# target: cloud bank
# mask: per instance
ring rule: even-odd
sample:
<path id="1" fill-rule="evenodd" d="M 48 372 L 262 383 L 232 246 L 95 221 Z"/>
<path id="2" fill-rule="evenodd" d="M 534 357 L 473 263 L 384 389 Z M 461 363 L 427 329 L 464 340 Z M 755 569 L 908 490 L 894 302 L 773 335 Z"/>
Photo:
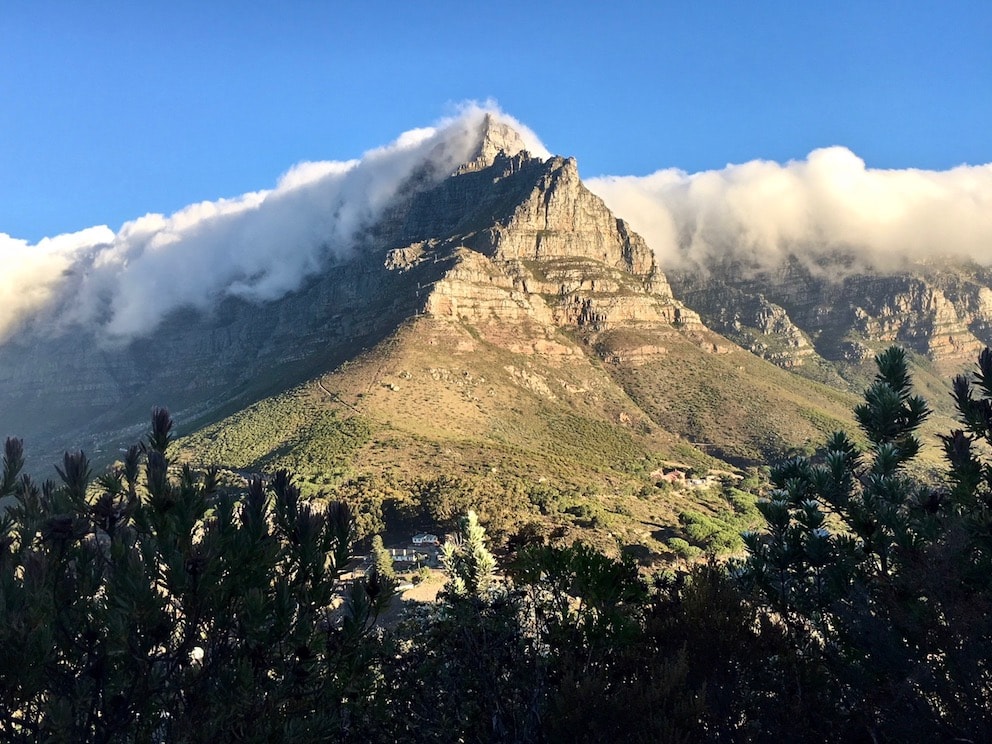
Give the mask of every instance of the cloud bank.
<path id="1" fill-rule="evenodd" d="M 105 227 L 95 227 L 78 232 L 45 239 L 34 245 L 0 232 L 0 265 L 3 269 L 0 273 L 0 340 L 12 332 L 20 319 L 38 311 L 51 303 L 65 274 L 95 245 L 107 243 L 113 239 L 113 232 Z"/>
<path id="2" fill-rule="evenodd" d="M 547 158 L 548 151 L 531 131 L 488 102 L 468 105 L 432 127 L 412 130 L 355 160 L 299 163 L 271 189 L 189 206 L 171 215 L 150 214 L 127 223 L 115 232 L 104 226 L 46 239 L 33 245 L 0 233 L 0 342 L 28 323 L 52 333 L 83 326 L 108 343 L 120 343 L 151 333 L 167 314 L 185 306 L 207 311 L 227 297 L 263 302 L 280 298 L 333 261 L 348 260 L 359 248 L 361 233 L 374 224 L 413 175 L 425 169 L 440 180 L 476 154 L 486 113 L 514 127 L 531 153 Z M 806 159 L 782 164 L 761 160 L 693 174 L 669 168 L 643 177 L 605 177 L 586 180 L 587 185 L 649 241 L 664 269 L 707 267 L 729 257 L 757 269 L 771 268 L 788 255 L 796 255 L 818 271 L 824 270 L 818 260 L 840 249 L 856 262 L 883 270 L 936 256 L 958 255 L 992 266 L 992 164 L 959 167 L 945 171 L 872 169 L 845 147 L 814 150 Z"/>
<path id="3" fill-rule="evenodd" d="M 869 265 L 883 271 L 937 256 L 961 256 L 989 266 L 992 262 L 992 164 L 958 167 L 944 171 L 872 169 L 846 147 L 831 147 L 812 151 L 806 159 L 782 164 L 761 160 L 693 174 L 671 168 L 642 177 L 604 177 L 587 180 L 586 184 L 650 243 L 663 268 L 703 268 L 728 257 L 758 268 L 770 268 L 791 254 L 813 266 L 830 252 L 843 251 L 859 265 Z"/>
<path id="4" fill-rule="evenodd" d="M 397 197 L 412 175 L 424 169 L 440 180 L 475 154 L 487 112 L 517 129 L 532 153 L 547 157 L 547 151 L 532 132 L 488 103 L 464 105 L 457 114 L 432 127 L 408 131 L 386 146 L 365 153 L 360 159 L 340 162 L 307 162 L 296 165 L 270 190 L 248 193 L 238 197 L 191 205 L 171 215 L 150 214 L 125 224 L 116 233 L 104 226 L 43 240 L 33 245 L 0 233 L 0 259 L 7 270 L 0 274 L 0 340 L 5 339 L 26 322 L 36 318 L 41 326 L 63 330 L 80 325 L 95 331 L 104 342 L 118 343 L 151 333 L 167 314 L 184 306 L 207 310 L 228 296 L 259 302 L 276 299 L 299 287 L 304 279 L 334 261 L 346 260 L 353 255 L 361 235 Z"/>

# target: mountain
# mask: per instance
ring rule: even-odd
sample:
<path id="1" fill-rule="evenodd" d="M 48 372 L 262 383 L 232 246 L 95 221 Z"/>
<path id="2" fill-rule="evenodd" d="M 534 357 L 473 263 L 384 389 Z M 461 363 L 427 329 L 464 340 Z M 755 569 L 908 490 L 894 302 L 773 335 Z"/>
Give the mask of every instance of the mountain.
<path id="1" fill-rule="evenodd" d="M 979 350 L 992 342 L 992 270 L 973 263 L 943 261 L 911 264 L 896 270 L 877 271 L 868 266 L 851 273 L 841 255 L 832 260 L 822 260 L 816 273 L 793 257 L 773 271 L 748 272 L 737 265 L 707 268 L 706 272 L 681 272 L 675 281 L 683 297 L 702 310 L 716 327 L 742 341 L 753 335 L 756 339 L 745 345 L 752 351 L 788 367 L 802 366 L 804 358 L 815 355 L 831 360 L 861 361 L 869 356 L 871 347 L 879 343 L 898 343 L 934 361 L 941 368 L 950 370 L 971 361 Z"/>
<path id="2" fill-rule="evenodd" d="M 822 255 L 814 264 L 791 255 L 775 267 L 758 269 L 729 258 L 718 264 L 671 273 L 671 281 L 680 297 L 696 309 L 710 326 L 755 354 L 793 372 L 837 386 L 860 390 L 873 370 L 872 358 L 883 347 L 896 343 L 911 352 L 916 377 L 931 390 L 935 405 L 950 414 L 946 380 L 974 362 L 981 349 L 992 344 L 992 270 L 971 261 L 949 258 L 910 262 L 879 268 L 869 265 L 852 266 L 852 254 L 838 253 Z"/>
<path id="3" fill-rule="evenodd" d="M 29 453 L 48 463 L 65 447 L 83 445 L 105 462 L 140 436 L 152 405 L 168 405 L 181 427 L 185 459 L 242 473 L 291 467 L 309 492 L 348 488 L 433 502 L 426 507 L 434 521 L 475 505 L 497 533 L 510 534 L 532 519 L 566 528 L 579 522 L 602 540 L 664 553 L 679 520 L 710 519 L 733 537 L 753 508 L 707 489 L 671 497 L 659 478 L 672 470 L 725 473 L 814 447 L 836 428 L 854 429 L 850 414 L 867 350 L 893 341 L 928 338 L 926 349 L 958 349 L 963 362 L 986 329 L 980 284 L 945 277 L 940 296 L 893 278 L 860 285 L 855 274 L 839 286 L 797 268 L 773 276 L 726 271 L 666 276 L 648 245 L 583 184 L 574 158 L 534 156 L 507 122 L 488 113 L 470 122 L 468 154 L 435 153 L 415 167 L 377 218 L 358 233 L 352 250 L 328 260 L 293 290 L 266 303 L 228 296 L 209 310 L 181 309 L 170 314 L 151 334 L 117 345 L 81 328 L 57 336 L 38 321 L 0 346 L 0 432 L 25 436 Z M 952 315 L 959 306 L 978 308 L 971 320 Z M 881 298 L 853 309 L 842 298 Z M 936 372 L 927 379 L 936 391 L 943 384 Z M 963 339 L 941 347 L 941 336 Z"/>
<path id="4" fill-rule="evenodd" d="M 392 207 L 367 238 L 369 287 L 389 288 L 394 305 L 376 305 L 394 327 L 382 339 L 306 383 L 205 426 L 183 442 L 190 459 L 248 472 L 289 466 L 311 492 L 332 489 L 363 475 L 377 477 L 376 491 L 431 492 L 438 500 L 458 491 L 499 532 L 512 532 L 523 520 L 560 518 L 560 511 L 534 505 L 547 497 L 532 490 L 540 482 L 565 491 L 561 508 L 594 515 L 602 537 L 660 552 L 681 508 L 654 488 L 660 472 L 677 468 L 703 471 L 756 463 L 819 440 L 831 429 L 848 424 L 854 397 L 788 373 L 738 347 L 702 325 L 697 314 L 676 299 L 647 245 L 582 184 L 574 159 L 531 157 L 497 121 L 485 120 L 478 154 L 437 184 L 414 190 Z M 441 472 L 463 480 L 444 495 L 426 485 Z M 329 269 L 319 281 L 334 283 L 352 269 Z M 716 513 L 730 508 L 718 499 Z"/>
<path id="5" fill-rule="evenodd" d="M 436 173 L 429 162 L 414 173 L 381 218 L 361 235 L 349 259 L 336 261 L 276 302 L 256 303 L 229 297 L 208 313 L 187 309 L 175 312 L 149 336 L 111 347 L 83 331 L 53 336 L 32 328 L 6 342 L 0 352 L 0 392 L 5 402 L 0 429 L 26 437 L 34 450 L 54 454 L 68 440 L 96 448 L 109 441 L 111 450 L 130 439 L 153 405 L 167 403 L 186 427 L 205 422 L 325 373 L 394 336 L 401 325 L 422 319 L 442 324 L 460 352 L 485 347 L 516 356 L 501 367 L 515 387 L 551 400 L 575 398 L 552 375 L 527 372 L 535 364 L 554 367 L 589 366 L 616 388 L 610 395 L 626 402 L 612 414 L 710 444 L 716 453 L 753 457 L 775 449 L 731 440 L 716 427 L 704 425 L 707 413 L 681 410 L 688 404 L 648 403 L 650 394 L 638 393 L 651 412 L 641 410 L 622 383 L 638 368 L 636 389 L 681 390 L 685 401 L 694 397 L 686 391 L 705 371 L 674 362 L 688 356 L 739 372 L 754 362 L 729 362 L 740 351 L 702 325 L 697 314 L 675 299 L 648 246 L 582 185 L 574 159 L 531 157 L 516 132 L 488 113 L 478 121 L 476 149 L 452 173 Z M 775 443 L 816 435 L 817 426 L 777 427 L 769 420 Z M 839 411 L 831 392 L 795 393 L 814 402 L 801 405 Z M 795 388 L 792 380 L 774 387 Z"/>
<path id="6" fill-rule="evenodd" d="M 677 336 L 693 345 L 721 347 L 700 324 L 697 316 L 675 300 L 648 247 L 581 185 L 574 160 L 529 157 L 515 131 L 488 114 L 478 122 L 477 149 L 452 174 L 432 172 L 429 162 L 412 176 L 391 208 L 360 239 L 350 258 L 328 266 L 295 291 L 272 303 L 255 303 L 228 297 L 208 314 L 186 309 L 174 313 L 149 336 L 111 346 L 82 330 L 53 336 L 39 323 L 7 341 L 0 350 L 0 395 L 4 401 L 0 431 L 22 435 L 37 449 L 56 451 L 72 440 L 96 445 L 141 420 L 153 405 L 167 402 L 181 421 L 205 421 L 320 374 L 387 338 L 402 321 L 420 314 L 472 321 L 484 340 L 545 354 L 578 354 L 573 342 L 561 338 L 562 329 L 580 330 L 615 357 L 645 359 L 661 352 L 660 339 L 679 325 Z M 613 331 L 623 322 L 661 332 L 657 339 L 633 343 Z"/>

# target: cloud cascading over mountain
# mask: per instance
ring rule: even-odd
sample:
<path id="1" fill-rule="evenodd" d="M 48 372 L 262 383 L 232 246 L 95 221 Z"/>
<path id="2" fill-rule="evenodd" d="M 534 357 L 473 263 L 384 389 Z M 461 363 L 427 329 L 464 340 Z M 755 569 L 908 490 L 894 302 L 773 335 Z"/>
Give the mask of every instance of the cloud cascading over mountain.
<path id="1" fill-rule="evenodd" d="M 489 104 L 467 104 L 459 114 L 432 127 L 407 131 L 391 144 L 365 153 L 361 159 L 342 162 L 309 162 L 298 164 L 282 177 L 275 189 L 192 205 L 172 215 L 150 214 L 125 224 L 117 233 L 104 226 L 39 241 L 35 246 L 0 233 L 0 260 L 8 269 L 0 279 L 0 340 L 9 336 L 23 321 L 36 316 L 44 327 L 63 329 L 77 325 L 95 329 L 106 342 L 122 342 L 151 332 L 168 313 L 183 306 L 208 310 L 227 296 L 257 301 L 273 300 L 299 287 L 302 281 L 330 261 L 347 259 L 364 230 L 372 226 L 412 176 L 423 170 L 438 181 L 471 157 L 478 144 L 485 114 L 492 113 L 516 129 L 533 153 L 545 157 L 548 153 L 533 133 Z"/>
<path id="2" fill-rule="evenodd" d="M 992 164 L 958 167 L 945 171 L 872 169 L 846 147 L 831 147 L 812 151 L 806 159 L 783 164 L 761 160 L 693 174 L 674 169 L 661 170 L 645 177 L 603 177 L 586 180 L 587 186 L 639 232 L 654 249 L 663 268 L 704 267 L 727 255 L 758 268 L 769 268 L 791 253 L 811 265 L 828 251 L 842 250 L 862 264 L 882 271 L 898 268 L 904 261 L 951 255 L 966 257 L 986 265 L 992 263 Z"/>
<path id="3" fill-rule="evenodd" d="M 125 224 L 118 232 L 100 226 L 30 244 L 0 233 L 0 342 L 29 321 L 41 332 L 64 331 L 78 325 L 94 331 L 106 343 L 120 343 L 150 333 L 168 313 L 186 306 L 208 311 L 228 296 L 264 302 L 286 295 L 331 261 L 346 260 L 359 245 L 362 232 L 372 226 L 417 172 L 441 180 L 474 154 L 486 114 L 491 113 L 517 130 L 531 153 L 547 158 L 547 150 L 530 130 L 498 110 L 494 103 L 468 104 L 455 116 L 428 128 L 410 130 L 388 145 L 345 162 L 308 162 L 295 165 L 272 190 L 192 205 L 172 215 L 150 214 Z M 782 164 L 761 160 L 693 174 L 669 168 L 644 177 L 601 177 L 587 180 L 587 185 L 649 241 L 663 269 L 708 265 L 726 255 L 756 267 L 770 267 L 789 254 L 810 258 L 811 268 L 826 251 L 842 250 L 877 269 L 896 268 L 905 260 L 953 254 L 992 264 L 992 165 L 962 166 L 945 171 L 872 169 L 845 147 L 814 150 L 806 159 Z"/>
<path id="4" fill-rule="evenodd" d="M 94 227 L 82 231 L 44 239 L 33 245 L 0 232 L 0 263 L 3 267 L 0 277 L 0 340 L 6 338 L 21 319 L 43 309 L 53 301 L 65 274 L 96 246 L 109 243 L 114 237 L 113 232 L 107 227 Z"/>

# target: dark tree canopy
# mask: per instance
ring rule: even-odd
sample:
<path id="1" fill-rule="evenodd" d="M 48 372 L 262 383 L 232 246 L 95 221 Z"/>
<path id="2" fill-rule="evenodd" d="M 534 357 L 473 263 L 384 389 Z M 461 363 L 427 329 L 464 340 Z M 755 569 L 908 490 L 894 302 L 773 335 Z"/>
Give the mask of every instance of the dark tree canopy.
<path id="1" fill-rule="evenodd" d="M 306 501 L 285 471 L 233 493 L 219 488 L 213 475 L 170 466 L 171 418 L 156 410 L 149 438 L 97 479 L 82 453 L 66 454 L 56 483 L 37 484 L 22 474 L 22 444 L 7 440 L 0 494 L 7 507 L 0 520 L 0 734 L 4 741 L 219 741 L 490 742 L 989 741 L 992 731 L 992 350 L 980 355 L 977 372 L 953 381 L 961 428 L 941 437 L 948 465 L 944 477 L 930 482 L 912 474 L 928 405 L 914 393 L 904 353 L 892 348 L 878 356 L 878 374 L 855 413 L 868 444 L 863 448 L 842 431 L 831 436 L 820 453 L 776 464 L 759 509 L 766 527 L 743 535 L 746 557 L 645 576 L 632 561 L 536 533 L 498 566 L 481 520 L 471 513 L 461 521 L 463 535 L 443 552 L 450 580 L 436 603 L 415 605 L 386 623 L 376 622 L 392 590 L 392 565 L 379 539 L 368 577 L 346 586 L 340 581 L 356 530 L 347 505 Z M 372 510 L 363 529 L 375 527 L 381 515 Z"/>
<path id="2" fill-rule="evenodd" d="M 295 738 L 308 732 L 340 730 L 346 723 L 340 701 L 369 685 L 362 641 L 384 599 L 374 577 L 343 592 L 337 580 L 349 559 L 352 525 L 349 510 L 341 503 L 318 505 L 303 500 L 287 472 L 276 472 L 267 484 L 255 478 L 242 493 L 220 492 L 212 473 L 170 468 L 168 457 L 172 422 L 166 410 L 156 409 L 147 443 L 130 448 L 123 463 L 93 481 L 86 457 L 80 452 L 66 455 L 58 471 L 60 483 L 37 484 L 20 473 L 23 461 L 21 441 L 7 439 L 1 494 L 11 502 L 0 521 L 0 734 L 5 741 L 180 741 Z"/>

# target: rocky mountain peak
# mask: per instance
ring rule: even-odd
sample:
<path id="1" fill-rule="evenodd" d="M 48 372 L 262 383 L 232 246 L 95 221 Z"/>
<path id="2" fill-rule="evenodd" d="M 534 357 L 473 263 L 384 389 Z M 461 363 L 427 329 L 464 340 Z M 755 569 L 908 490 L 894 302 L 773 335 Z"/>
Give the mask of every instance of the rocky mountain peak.
<path id="1" fill-rule="evenodd" d="M 482 170 L 493 165 L 502 152 L 506 157 L 528 152 L 526 146 L 521 136 L 514 128 L 491 113 L 486 113 L 481 120 L 478 136 L 478 146 L 468 161 L 459 168 L 455 173 L 466 173 Z"/>
<path id="2" fill-rule="evenodd" d="M 669 294 L 667 286 L 655 263 L 653 254 L 644 241 L 608 209 L 601 199 L 590 192 L 581 181 L 574 158 L 553 157 L 524 173 L 513 159 L 497 155 L 496 166 L 504 166 L 501 177 L 511 176 L 521 184 L 516 201 L 501 213 L 495 213 L 491 223 L 466 240 L 466 244 L 487 255 L 502 260 L 572 260 L 581 258 L 599 262 L 610 268 L 620 268 L 644 280 L 657 279 L 659 291 Z"/>
<path id="3" fill-rule="evenodd" d="M 166 400 L 177 416 L 206 420 L 224 406 L 241 405 L 323 373 L 380 342 L 412 319 L 426 318 L 456 334 L 472 325 L 475 337 L 510 352 L 580 358 L 591 350 L 607 359 L 644 362 L 666 352 L 658 339 L 693 334 L 715 348 L 696 314 L 676 300 L 648 245 L 582 184 L 574 158 L 531 156 L 519 131 L 489 113 L 473 121 L 459 141 L 479 143 L 461 167 L 450 173 L 453 157 L 432 159 L 442 166 L 434 173 L 421 173 L 363 236 L 351 259 L 327 265 L 297 290 L 271 302 L 255 303 L 231 297 L 209 315 L 188 309 L 166 318 L 154 336 L 106 353 L 82 337 L 69 342 L 25 343 L 0 360 L 0 396 L 13 403 L 0 413 L 0 433 L 28 434 L 47 441 L 57 430 L 104 431 L 109 442 L 123 427 L 142 420 L 151 406 Z M 47 422 L 53 431 L 41 431 L 37 422 Z"/>

